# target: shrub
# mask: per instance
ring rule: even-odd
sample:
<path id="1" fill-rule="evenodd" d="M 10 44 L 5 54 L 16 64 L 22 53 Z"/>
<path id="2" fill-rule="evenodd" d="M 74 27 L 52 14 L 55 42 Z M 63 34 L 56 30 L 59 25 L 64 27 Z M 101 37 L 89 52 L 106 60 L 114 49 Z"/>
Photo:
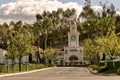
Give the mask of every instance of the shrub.
<path id="1" fill-rule="evenodd" d="M 117 74 L 120 75 L 120 68 L 117 69 Z"/>
<path id="2" fill-rule="evenodd" d="M 36 69 L 36 64 L 31 64 L 27 67 L 29 67 L 29 70 L 33 70 Z M 37 69 L 46 68 L 44 67 L 47 67 L 42 64 L 37 64 Z"/>
<path id="3" fill-rule="evenodd" d="M 36 69 L 36 64 L 31 64 L 28 66 L 29 70 L 33 70 Z"/>
<path id="4" fill-rule="evenodd" d="M 108 68 L 106 66 L 102 66 L 98 68 L 98 72 L 104 72 L 108 70 Z"/>
<path id="5" fill-rule="evenodd" d="M 96 65 L 90 65 L 89 68 L 93 70 L 98 70 L 98 66 Z"/>
<path id="6" fill-rule="evenodd" d="M 120 68 L 120 61 L 115 61 L 115 69 L 116 69 Z"/>
<path id="7" fill-rule="evenodd" d="M 0 65 L 0 73 L 6 73 L 7 71 L 7 66 L 5 65 Z"/>
<path id="8" fill-rule="evenodd" d="M 42 64 L 39 64 L 39 69 L 44 68 L 46 67 Z"/>
<path id="9" fill-rule="evenodd" d="M 109 70 L 113 69 L 113 63 L 114 62 L 110 61 L 108 62 L 107 63 L 107 67 Z M 114 61 L 115 66 L 114 67 L 115 70 L 119 68 L 120 67 L 119 63 L 120 65 L 120 61 Z M 100 62 L 100 66 L 104 66 L 106 64 L 104 62 Z"/>

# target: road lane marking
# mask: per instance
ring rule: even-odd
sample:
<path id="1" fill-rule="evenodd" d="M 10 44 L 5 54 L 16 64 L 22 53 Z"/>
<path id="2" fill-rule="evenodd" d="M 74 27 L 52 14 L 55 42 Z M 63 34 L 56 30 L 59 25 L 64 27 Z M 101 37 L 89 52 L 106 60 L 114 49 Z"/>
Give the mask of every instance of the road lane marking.
<path id="1" fill-rule="evenodd" d="M 70 69 L 72 67 L 66 67 L 68 68 L 57 72 L 56 74 L 59 74 L 65 71 L 66 70 Z"/>
<path id="2" fill-rule="evenodd" d="M 55 74 L 59 74 L 63 72 L 64 70 L 60 71 Z"/>

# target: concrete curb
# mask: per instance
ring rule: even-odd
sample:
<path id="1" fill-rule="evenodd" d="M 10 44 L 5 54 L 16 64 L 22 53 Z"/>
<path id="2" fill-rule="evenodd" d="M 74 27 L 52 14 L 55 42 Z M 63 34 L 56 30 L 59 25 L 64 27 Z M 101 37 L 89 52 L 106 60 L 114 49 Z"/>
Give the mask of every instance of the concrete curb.
<path id="1" fill-rule="evenodd" d="M 55 67 L 51 67 L 49 68 L 45 68 L 36 70 L 24 72 L 14 73 L 6 74 L 0 75 L 0 77 L 3 77 L 16 75 L 24 74 L 36 72 L 41 71 L 48 70 L 53 68 Z"/>
<path id="2" fill-rule="evenodd" d="M 92 71 L 88 68 L 86 66 L 86 69 L 88 73 L 92 73 L 92 74 L 96 75 L 98 74 Z"/>

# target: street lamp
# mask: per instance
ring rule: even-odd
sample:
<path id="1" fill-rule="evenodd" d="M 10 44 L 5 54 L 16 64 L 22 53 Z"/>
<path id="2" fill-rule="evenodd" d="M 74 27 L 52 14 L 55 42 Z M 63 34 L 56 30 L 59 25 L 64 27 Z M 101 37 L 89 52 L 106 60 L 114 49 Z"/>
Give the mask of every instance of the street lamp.
<path id="1" fill-rule="evenodd" d="M 8 49 L 7 60 L 7 71 L 9 74 L 9 49 L 10 41 L 9 40 L 7 41 Z"/>
<path id="2" fill-rule="evenodd" d="M 107 66 L 107 62 L 106 53 L 105 56 L 105 66 Z M 105 44 L 105 49 L 106 49 L 106 45 L 107 47 L 106 42 L 106 37 L 104 42 Z M 108 51 L 106 51 L 106 52 L 107 52 Z"/>
<path id="3" fill-rule="evenodd" d="M 0 45 L 2 42 L 2 37 L 0 37 Z"/>
<path id="4" fill-rule="evenodd" d="M 96 47 L 96 52 L 97 64 L 99 64 L 99 60 L 100 60 L 98 49 L 99 51 L 99 46 Z"/>

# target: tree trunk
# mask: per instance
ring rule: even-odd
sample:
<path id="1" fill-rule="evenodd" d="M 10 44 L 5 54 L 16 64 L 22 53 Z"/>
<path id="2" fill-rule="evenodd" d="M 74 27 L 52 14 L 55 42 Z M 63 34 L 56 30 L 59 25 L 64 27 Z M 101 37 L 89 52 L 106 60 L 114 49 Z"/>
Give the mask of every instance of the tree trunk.
<path id="1" fill-rule="evenodd" d="M 39 53 L 41 52 L 39 51 L 39 42 L 41 41 L 39 40 L 39 32 L 38 32 L 38 43 L 37 43 L 37 46 L 38 48 L 37 49 L 38 49 L 38 52 L 37 52 L 37 63 L 38 63 L 38 61 L 39 61 L 39 64 L 41 62 L 40 55 Z M 39 59 L 39 60 L 38 60 Z"/>
<path id="2" fill-rule="evenodd" d="M 96 55 L 96 65 L 99 65 L 100 59 L 99 55 Z"/>
<path id="3" fill-rule="evenodd" d="M 0 73 L 2 73 L 2 64 L 0 67 Z"/>
<path id="4" fill-rule="evenodd" d="M 112 60 L 113 70 L 115 70 L 115 64 L 114 60 Z"/>
<path id="5" fill-rule="evenodd" d="M 12 71 L 14 74 L 14 60 L 12 60 Z"/>
<path id="6" fill-rule="evenodd" d="M 39 62 L 38 57 L 38 51 L 36 52 L 37 56 L 36 54 L 37 58 L 36 63 L 36 70 L 38 67 L 38 60 Z"/>
<path id="7" fill-rule="evenodd" d="M 21 67 L 22 69 L 21 64 L 21 59 L 23 58 L 20 58 L 19 61 L 19 70 L 21 73 Z"/>
<path id="8" fill-rule="evenodd" d="M 28 71 L 28 56 L 26 56 L 26 65 L 25 63 L 26 67 L 26 71 Z"/>
<path id="9" fill-rule="evenodd" d="M 55 60 L 51 59 L 51 65 L 54 65 L 54 61 Z"/>
<path id="10" fill-rule="evenodd" d="M 46 57 L 45 61 L 46 59 L 46 64 L 48 67 L 48 59 Z"/>
<path id="11" fill-rule="evenodd" d="M 48 36 L 49 35 L 45 34 L 45 50 L 47 47 L 47 40 Z"/>
<path id="12" fill-rule="evenodd" d="M 45 47 L 44 45 L 45 51 L 47 47 L 47 39 L 48 35 L 46 33 L 45 36 L 45 45 L 44 43 Z M 48 59 L 46 58 L 44 58 L 44 55 L 43 57 L 45 61 L 47 66 L 48 66 Z"/>

